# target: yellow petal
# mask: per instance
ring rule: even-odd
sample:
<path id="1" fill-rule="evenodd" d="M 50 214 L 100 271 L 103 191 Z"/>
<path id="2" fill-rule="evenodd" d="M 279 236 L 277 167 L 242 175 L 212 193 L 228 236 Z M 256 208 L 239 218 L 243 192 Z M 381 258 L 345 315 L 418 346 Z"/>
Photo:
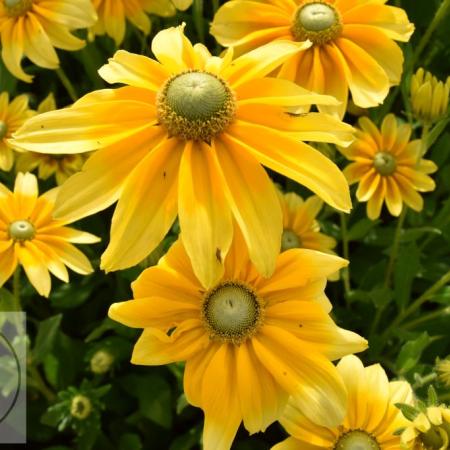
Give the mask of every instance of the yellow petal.
<path id="1" fill-rule="evenodd" d="M 115 53 L 113 57 L 108 60 L 108 63 L 99 69 L 99 73 L 102 78 L 109 83 L 122 83 L 136 87 L 148 89 L 157 92 L 162 86 L 166 80 L 170 77 L 170 73 L 159 63 L 145 56 L 131 53 L 124 50 L 120 50 Z"/>
<path id="2" fill-rule="evenodd" d="M 314 104 L 337 105 L 338 101 L 333 97 L 326 95 L 320 95 L 314 92 L 309 91 L 301 87 L 290 81 L 281 79 L 265 77 L 260 79 L 251 80 L 239 86 L 236 90 L 236 94 L 239 106 L 247 104 L 258 104 L 286 106 L 301 106 Z"/>
<path id="3" fill-rule="evenodd" d="M 147 130 L 154 126 L 156 122 L 156 111 L 154 106 L 142 101 L 127 100 L 123 92 L 130 92 L 122 89 L 100 91 L 105 94 L 102 102 L 84 104 L 80 103 L 68 108 L 38 115 L 28 120 L 14 135 L 11 144 L 19 148 L 40 153 L 62 154 L 81 153 L 104 147 Z"/>
<path id="4" fill-rule="evenodd" d="M 224 271 L 223 262 L 227 254 L 232 241 L 233 231 L 230 209 L 226 201 L 220 181 L 219 169 L 216 160 L 212 154 L 212 150 L 207 144 L 187 141 L 181 160 L 179 172 L 178 209 L 182 240 L 186 250 L 191 259 L 194 272 L 204 287 L 208 289 L 215 285 L 222 276 Z"/>
<path id="5" fill-rule="evenodd" d="M 259 360 L 287 392 L 293 396 L 299 409 L 317 424 L 330 427 L 338 426 L 342 421 L 346 412 L 347 396 L 344 385 L 336 369 L 330 361 L 314 352 L 307 344 L 297 339 L 291 334 L 278 327 L 264 325 L 259 334 L 252 339 L 252 343 Z"/>
<path id="6" fill-rule="evenodd" d="M 389 80 L 387 75 L 380 65 L 363 49 L 348 39 L 342 38 L 337 38 L 336 43 L 342 54 L 343 64 L 346 64 L 346 73 L 353 100 L 356 105 L 364 108 L 376 106 L 382 103 L 389 91 Z"/>
<path id="7" fill-rule="evenodd" d="M 205 348 L 208 344 L 209 340 L 201 321 L 197 319 L 192 319 L 184 322 L 173 331 L 170 336 L 166 333 L 155 328 L 146 328 L 135 345 L 131 360 L 132 364 L 147 365 L 161 365 L 188 359 Z"/>
<path id="8" fill-rule="evenodd" d="M 159 127 L 153 127 L 144 132 L 97 151 L 88 160 L 83 167 L 82 171 L 75 174 L 64 183 L 60 190 L 55 207 L 55 217 L 69 223 L 102 210 L 109 206 L 118 199 L 124 183 L 133 170 L 145 157 L 152 147 L 157 146 L 165 136 L 164 131 Z M 124 156 L 124 149 L 133 149 Z"/>
<path id="9" fill-rule="evenodd" d="M 291 437 L 288 438 L 272 447 L 271 446 L 271 450 L 300 450 L 298 449 L 307 450 L 320 450 L 324 447 L 314 445 L 308 442 L 301 441 Z"/>
<path id="10" fill-rule="evenodd" d="M 349 211 L 351 207 L 351 202 L 348 184 L 344 176 L 336 165 L 318 151 L 305 144 L 267 127 L 240 122 L 239 126 L 231 125 L 227 130 L 236 147 L 251 153 L 264 165 L 294 180 L 308 188 L 332 206 L 340 210 Z"/>
<path id="11" fill-rule="evenodd" d="M 28 241 L 26 241 L 22 244 L 15 243 L 15 251 L 19 261 L 23 268 L 30 282 L 35 288 L 40 295 L 48 297 L 51 287 L 51 281 L 49 272 L 46 266 L 42 260 L 40 254 L 33 245 Z"/>
<path id="12" fill-rule="evenodd" d="M 245 54 L 234 60 L 232 64 L 222 71 L 221 75 L 228 81 L 233 89 L 234 89 L 251 80 L 263 78 L 277 68 L 295 54 L 309 47 L 312 44 L 308 41 L 302 43 L 280 40 L 262 46 Z"/>
<path id="13" fill-rule="evenodd" d="M 287 394 L 283 392 L 273 378 L 260 364 L 251 346 L 247 344 L 242 344 L 236 348 L 237 378 L 237 385 L 244 425 L 247 430 L 252 434 L 259 431 L 263 431 L 280 417 L 288 398 Z"/>
<path id="14" fill-rule="evenodd" d="M 120 198 L 112 219 L 110 243 L 102 256 L 101 266 L 105 271 L 117 270 L 133 266 L 149 255 L 162 240 L 174 222 L 177 211 L 177 204 L 176 199 L 178 171 L 182 149 L 177 139 L 170 139 L 162 142 L 158 147 L 153 149 L 128 177 L 121 193 Z"/>
<path id="15" fill-rule="evenodd" d="M 164 67 L 168 71 L 173 74 L 181 72 L 190 69 L 198 68 L 198 58 L 189 39 L 184 34 L 184 24 L 180 26 L 168 28 L 161 31 L 153 38 L 151 47 L 152 51 L 158 60 Z"/>
<path id="16" fill-rule="evenodd" d="M 25 220 L 30 217 L 35 207 L 38 194 L 38 186 L 37 179 L 34 174 L 28 173 L 23 174 L 19 172 L 16 177 L 14 189 L 14 202 L 17 216 Z"/>
<path id="17" fill-rule="evenodd" d="M 0 252 L 0 287 L 3 286 L 6 281 L 11 277 L 15 270 L 17 265 L 17 257 L 13 245 L 8 245 L 8 248 Z"/>
<path id="18" fill-rule="evenodd" d="M 263 169 L 254 157 L 245 152 L 240 152 L 231 139 L 225 135 L 215 142 L 215 150 L 222 174 L 222 181 L 227 198 L 234 216 L 240 228 L 249 252 L 250 258 L 263 276 L 270 276 L 275 268 L 275 263 L 280 247 L 282 228 L 282 221 L 281 210 L 277 196 L 272 183 Z"/>
<path id="19" fill-rule="evenodd" d="M 153 297 L 141 298 L 118 303 L 115 303 L 110 306 L 108 314 L 110 318 L 127 326 L 137 328 L 158 328 L 165 332 L 169 329 L 177 326 L 181 323 L 189 319 L 195 319 L 199 317 L 200 311 L 200 304 L 195 304 L 158 297 L 151 292 L 147 293 Z"/>
<path id="20" fill-rule="evenodd" d="M 223 344 L 213 356 L 204 374 L 202 386 L 202 402 L 201 406 L 204 411 L 205 419 L 203 437 L 203 446 L 204 450 L 229 450 L 241 422 L 242 418 L 238 397 L 236 390 L 237 385 L 236 374 L 237 367 L 236 362 L 236 358 L 233 344 Z"/>

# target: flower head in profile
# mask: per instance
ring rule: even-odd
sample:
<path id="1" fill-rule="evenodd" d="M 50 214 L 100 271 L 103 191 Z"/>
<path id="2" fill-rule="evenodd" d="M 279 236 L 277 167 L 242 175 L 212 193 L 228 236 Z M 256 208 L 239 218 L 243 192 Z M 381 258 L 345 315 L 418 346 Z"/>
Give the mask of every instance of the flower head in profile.
<path id="1" fill-rule="evenodd" d="M 280 77 L 296 81 L 300 86 L 316 92 L 334 96 L 343 103 L 337 106 L 319 105 L 319 110 L 336 113 L 341 117 L 345 114 L 349 88 L 355 104 L 361 107 L 373 107 L 383 102 L 391 85 L 399 84 L 402 72 L 403 56 L 401 49 L 394 41 L 408 41 L 414 29 L 403 10 L 397 7 L 385 5 L 386 1 L 358 0 L 288 0 L 266 1 L 232 0 L 225 3 L 215 15 L 210 31 L 223 46 L 233 46 L 239 50 L 249 50 L 274 40 L 282 39 L 298 42 L 309 40 L 314 44 L 307 51 L 295 54 L 284 63 L 279 72 Z"/>
<path id="2" fill-rule="evenodd" d="M 341 150 L 345 157 L 353 162 L 345 168 L 344 172 L 350 184 L 359 183 L 356 195 L 359 201 L 367 203 L 367 214 L 370 219 L 374 220 L 379 217 L 384 201 L 390 213 L 395 216 L 400 216 L 404 203 L 415 211 L 421 211 L 423 207 L 423 200 L 419 192 L 429 192 L 435 188 L 435 182 L 427 175 L 436 171 L 437 167 L 431 160 L 420 159 L 423 145 L 421 140 L 410 141 L 411 133 L 411 127 L 407 124 L 398 124 L 396 118 L 392 113 L 384 118 L 380 131 L 367 117 L 360 118 L 358 123 L 360 128 L 357 132 L 355 142 L 349 147 Z"/>
<path id="3" fill-rule="evenodd" d="M 273 272 L 280 247 L 282 228 L 281 209 L 275 188 L 261 164 L 304 185 L 334 207 L 348 211 L 351 205 L 347 181 L 336 165 L 318 151 L 301 141 L 326 141 L 348 145 L 353 139 L 353 128 L 326 114 L 314 113 L 298 116 L 288 113 L 284 107 L 314 103 L 336 104 L 336 99 L 311 93 L 289 81 L 267 77 L 279 64 L 309 45 L 285 41 L 277 41 L 233 60 L 231 48 L 221 57 L 215 57 L 201 44 L 191 45 L 181 26 L 160 31 L 152 41 L 152 50 L 157 60 L 119 50 L 99 72 L 108 83 L 125 83 L 126 87 L 96 91 L 85 96 L 69 108 L 40 115 L 29 121 L 15 136 L 14 144 L 20 149 L 53 154 L 81 153 L 99 149 L 88 160 L 80 173 L 76 174 L 65 183 L 57 201 L 56 217 L 76 219 L 92 214 L 119 200 L 112 221 L 110 244 L 103 255 L 101 266 L 106 270 L 117 270 L 135 265 L 153 251 L 169 230 L 178 214 L 184 245 L 193 263 L 195 273 L 206 287 L 214 285 L 223 273 L 223 262 L 232 242 L 234 218 L 238 224 L 255 266 L 266 277 Z"/>
<path id="4" fill-rule="evenodd" d="M 78 273 L 85 274 L 92 272 L 92 267 L 87 257 L 75 247 L 72 243 L 88 244 L 100 241 L 96 236 L 66 226 L 67 222 L 63 222 L 52 218 L 55 199 L 58 188 L 53 189 L 38 197 L 38 186 L 36 177 L 29 173 L 19 173 L 16 178 L 14 192 L 9 191 L 4 185 L 0 184 L 0 287 L 11 277 L 18 265 L 22 266 L 29 280 L 41 296 L 48 296 L 51 289 L 51 281 L 49 271 L 63 282 L 68 282 L 68 274 L 66 266 Z"/>
<path id="5" fill-rule="evenodd" d="M 305 248 L 312 249 L 327 253 L 334 253 L 333 249 L 336 245 L 335 239 L 320 232 L 320 226 L 316 218 L 323 206 L 323 201 L 316 196 L 311 196 L 304 200 L 297 194 L 292 192 L 283 194 L 279 191 L 279 197 L 281 202 L 283 215 L 283 230 L 281 244 L 281 251 L 285 251 L 293 248 Z"/>
<path id="6" fill-rule="evenodd" d="M 336 426 L 331 427 L 316 425 L 308 414 L 302 411 L 294 397 L 289 402 L 280 421 L 283 426 L 291 436 L 284 441 L 274 446 L 271 450 L 401 450 L 401 438 L 396 432 L 410 423 L 402 414 L 395 404 L 400 403 L 408 404 L 413 402 L 413 394 L 410 385 L 403 381 L 389 381 L 383 368 L 377 364 L 365 368 L 357 356 L 350 355 L 343 358 L 338 364 L 337 369 L 343 380 L 348 393 L 348 404 L 344 406 L 346 413 L 342 421 Z"/>
<path id="7" fill-rule="evenodd" d="M 407 414 L 412 421 L 403 431 L 401 435 L 401 439 L 405 448 L 411 448 L 414 450 L 448 450 L 450 443 L 450 409 L 444 405 L 434 405 L 426 407 L 416 407 L 415 411 L 410 408 Z"/>
<path id="8" fill-rule="evenodd" d="M 14 161 L 14 153 L 12 147 L 7 141 L 16 130 L 29 118 L 36 113 L 29 108 L 29 99 L 27 95 L 19 95 L 10 102 L 9 94 L 5 92 L 0 93 L 0 94 L 0 170 L 8 171 L 12 168 Z"/>
<path id="9" fill-rule="evenodd" d="M 445 83 L 439 80 L 429 72 L 420 67 L 412 77 L 411 82 L 411 99 L 413 114 L 424 123 L 431 124 L 440 119 L 446 114 L 448 110 L 450 90 L 450 75 Z"/>
<path id="10" fill-rule="evenodd" d="M 38 66 L 50 69 L 55 69 L 59 67 L 59 61 L 55 48 L 74 51 L 84 47 L 84 41 L 73 35 L 71 31 L 77 29 L 91 27 L 97 19 L 91 0 L 0 0 L 0 37 L 2 49 L 2 58 L 9 71 L 17 78 L 26 82 L 31 82 L 33 77 L 25 73 L 21 66 L 21 60 L 25 56 Z"/>
<path id="11" fill-rule="evenodd" d="M 437 374 L 438 374 L 438 378 L 446 387 L 450 387 L 450 358 L 448 355 L 445 359 L 439 360 L 436 362 L 436 366 L 435 366 Z"/>
<path id="12" fill-rule="evenodd" d="M 275 271 L 269 279 L 260 277 L 251 262 L 237 231 L 232 246 L 225 260 L 225 273 L 218 283 L 207 290 L 195 275 L 189 259 L 180 241 L 174 244 L 158 265 L 145 270 L 133 285 L 134 299 L 110 306 L 109 317 L 126 325 L 145 329 L 134 347 L 132 362 L 136 364 L 159 365 L 185 360 L 184 387 L 188 402 L 203 409 L 205 416 L 203 440 L 204 450 L 229 450 L 241 420 L 250 434 L 263 430 L 280 417 L 289 395 L 297 399 L 301 409 L 314 420 L 326 426 L 335 426 L 341 421 L 345 412 L 346 393 L 336 368 L 330 361 L 347 354 L 364 350 L 367 344 L 365 340 L 354 333 L 337 327 L 329 315 L 331 306 L 324 293 L 327 275 L 346 265 L 346 261 L 338 257 L 306 249 L 292 249 L 281 254 L 277 259 Z"/>
<path id="13" fill-rule="evenodd" d="M 38 178 L 45 180 L 55 175 L 56 182 L 59 186 L 72 175 L 80 171 L 86 159 L 86 155 L 82 154 L 73 154 L 63 155 L 45 154 L 25 151 L 17 154 L 15 168 L 17 172 L 31 172 L 38 168 Z M 40 114 L 56 109 L 56 103 L 52 92 L 38 105 L 37 113 Z"/>
<path id="14" fill-rule="evenodd" d="M 150 34 L 151 26 L 151 22 L 148 16 L 149 13 L 165 17 L 174 15 L 177 9 L 181 10 L 185 10 L 192 4 L 192 0 L 93 0 L 93 4 L 98 14 L 98 20 L 91 31 L 94 35 L 107 35 L 114 39 L 117 46 L 121 44 L 125 35 L 127 20 L 146 35 Z"/>

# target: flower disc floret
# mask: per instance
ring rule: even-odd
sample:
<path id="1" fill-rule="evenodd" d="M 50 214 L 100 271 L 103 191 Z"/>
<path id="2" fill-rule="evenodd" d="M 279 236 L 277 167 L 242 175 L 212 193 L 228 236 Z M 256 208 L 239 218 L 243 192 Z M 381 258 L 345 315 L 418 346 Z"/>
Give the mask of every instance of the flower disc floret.
<path id="1" fill-rule="evenodd" d="M 397 166 L 396 159 L 391 153 L 382 151 L 375 154 L 374 159 L 374 168 L 380 175 L 384 176 L 388 176 L 392 175 L 395 171 Z"/>
<path id="2" fill-rule="evenodd" d="M 294 37 L 298 41 L 311 40 L 314 44 L 322 45 L 337 37 L 342 30 L 342 23 L 338 11 L 332 6 L 326 3 L 318 2 L 311 2 L 300 7 L 296 12 L 292 26 L 291 31 Z"/>
<path id="3" fill-rule="evenodd" d="M 302 246 L 301 238 L 293 231 L 289 229 L 284 229 L 282 234 L 281 243 L 281 251 L 284 251 L 295 248 L 301 248 Z"/>
<path id="4" fill-rule="evenodd" d="M 27 11 L 31 9 L 34 0 L 3 0 L 4 5 L 7 15 L 11 17 L 16 17 L 24 15 Z"/>
<path id="5" fill-rule="evenodd" d="M 202 310 L 202 314 L 204 322 L 210 334 L 211 338 L 236 344 L 240 344 L 248 338 L 252 336 L 262 322 L 263 314 L 263 306 L 262 302 L 251 288 L 243 283 L 238 281 L 226 281 L 215 287 L 206 293 Z"/>
<path id="6" fill-rule="evenodd" d="M 224 130 L 230 123 L 234 117 L 235 111 L 235 98 L 227 83 L 217 76 L 207 72 L 190 70 L 177 75 L 169 79 L 158 94 L 157 105 L 159 122 L 166 127 L 170 135 L 189 140 L 210 142 L 213 137 Z"/>
<path id="7" fill-rule="evenodd" d="M 333 450 L 380 450 L 380 447 L 376 439 L 366 432 L 361 430 L 353 430 L 346 433 L 339 438 Z"/>
<path id="8" fill-rule="evenodd" d="M 31 240 L 35 235 L 35 228 L 33 224 L 27 220 L 17 220 L 10 224 L 8 229 L 9 235 L 12 239 L 16 241 L 20 241 Z"/>
<path id="9" fill-rule="evenodd" d="M 72 399 L 70 412 L 73 417 L 80 420 L 84 420 L 89 417 L 92 411 L 92 404 L 89 398 L 83 395 L 77 395 Z"/>

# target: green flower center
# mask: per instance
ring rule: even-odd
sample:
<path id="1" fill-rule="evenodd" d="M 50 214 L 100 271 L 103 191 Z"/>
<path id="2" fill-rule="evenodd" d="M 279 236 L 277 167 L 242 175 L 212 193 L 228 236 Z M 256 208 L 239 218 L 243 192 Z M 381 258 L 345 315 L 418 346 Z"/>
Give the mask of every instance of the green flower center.
<path id="1" fill-rule="evenodd" d="M 387 176 L 391 175 L 395 172 L 397 165 L 395 157 L 391 153 L 387 152 L 379 152 L 375 154 L 373 165 L 375 169 L 379 174 L 383 176 Z"/>
<path id="2" fill-rule="evenodd" d="M 292 34 L 297 41 L 302 41 L 309 40 L 316 44 L 321 45 L 337 37 L 342 30 L 342 25 L 339 14 L 333 6 L 327 3 L 321 2 L 311 2 L 305 4 L 299 8 L 296 12 L 291 29 Z"/>
<path id="3" fill-rule="evenodd" d="M 32 8 L 33 0 L 3 0 L 3 3 L 6 10 L 6 14 L 11 17 L 15 17 L 23 15 Z"/>
<path id="4" fill-rule="evenodd" d="M 236 108 L 234 95 L 225 81 L 210 73 L 199 71 L 189 71 L 177 75 L 169 79 L 158 94 L 157 101 L 158 118 L 161 124 L 165 126 L 171 136 L 175 136 L 187 140 L 201 140 L 209 143 L 213 137 L 224 130 L 234 118 Z"/>
<path id="5" fill-rule="evenodd" d="M 364 431 L 360 430 L 352 430 L 342 435 L 338 440 L 335 445 L 334 450 L 380 450 L 380 447 L 376 439 L 369 434 Z"/>
<path id="6" fill-rule="evenodd" d="M 6 136 L 8 129 L 8 128 L 5 122 L 1 121 L 0 122 L 0 139 L 2 139 Z"/>
<path id="7" fill-rule="evenodd" d="M 77 395 L 72 399 L 70 412 L 72 416 L 80 420 L 84 420 L 90 415 L 92 410 L 92 406 L 91 402 L 89 398 L 83 395 Z"/>
<path id="8" fill-rule="evenodd" d="M 31 240 L 35 235 L 35 229 L 34 225 L 30 222 L 26 220 L 19 220 L 12 222 L 9 226 L 8 231 L 11 238 L 16 241 L 20 241 Z"/>
<path id="9" fill-rule="evenodd" d="M 243 283 L 238 281 L 228 281 L 220 284 L 206 293 L 203 305 L 202 312 L 203 319 L 212 339 L 218 339 L 225 342 L 230 342 L 238 345 L 254 334 L 261 323 L 263 318 L 263 306 L 262 302 L 251 288 Z"/>
<path id="10" fill-rule="evenodd" d="M 302 246 L 302 242 L 300 237 L 293 231 L 289 229 L 284 229 L 282 234 L 281 243 L 281 250 L 282 252 L 290 249 L 297 248 L 301 248 Z"/>

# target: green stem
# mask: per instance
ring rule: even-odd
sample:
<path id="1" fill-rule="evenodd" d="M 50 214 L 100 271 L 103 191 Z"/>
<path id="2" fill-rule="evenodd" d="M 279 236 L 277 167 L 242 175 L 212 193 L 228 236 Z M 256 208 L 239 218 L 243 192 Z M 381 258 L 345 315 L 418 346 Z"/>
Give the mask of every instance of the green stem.
<path id="1" fill-rule="evenodd" d="M 62 68 L 61 66 L 60 68 L 56 69 L 56 72 L 61 82 L 64 86 L 71 99 L 73 102 L 77 101 L 78 97 L 75 89 L 70 80 L 65 73 Z"/>
<path id="2" fill-rule="evenodd" d="M 413 68 L 416 63 L 427 45 L 433 33 L 441 22 L 448 12 L 450 8 L 450 0 L 444 0 L 439 7 L 435 14 L 433 19 L 421 39 L 414 53 L 413 60 Z"/>
<path id="3" fill-rule="evenodd" d="M 206 42 L 205 41 L 204 17 L 203 10 L 204 12 L 204 4 L 203 0 L 194 0 L 193 7 L 193 14 L 194 22 L 199 40 L 202 43 Z"/>
<path id="4" fill-rule="evenodd" d="M 347 225 L 347 218 L 344 213 L 340 213 L 341 232 L 342 244 L 343 257 L 349 261 L 349 245 Z M 348 296 L 351 290 L 350 275 L 350 271 L 348 266 L 342 269 L 342 277 L 347 305 L 348 307 Z"/>
<path id="5" fill-rule="evenodd" d="M 14 311 L 22 311 L 21 302 L 21 285 L 20 283 L 21 269 L 20 265 L 18 265 L 14 273 L 13 278 L 13 291 L 14 307 Z"/>
<path id="6" fill-rule="evenodd" d="M 423 377 L 420 377 L 413 385 L 413 389 L 416 389 L 421 387 L 433 381 L 437 378 L 437 374 L 433 372 Z"/>
<path id="7" fill-rule="evenodd" d="M 399 314 L 389 327 L 383 334 L 384 337 L 389 334 L 406 318 L 416 311 L 424 303 L 428 300 L 433 297 L 434 293 L 450 282 L 450 270 L 445 274 L 437 281 L 427 290 L 410 305 L 409 307 Z"/>
<path id="8" fill-rule="evenodd" d="M 219 8 L 219 0 L 212 0 L 212 5 L 213 15 L 215 15 L 215 14 Z"/>
<path id="9" fill-rule="evenodd" d="M 49 403 L 53 403 L 56 399 L 56 394 L 47 386 L 37 368 L 31 363 L 28 367 L 28 381 L 30 385 L 35 387 L 47 400 Z"/>
<path id="10" fill-rule="evenodd" d="M 401 327 L 404 329 L 409 329 L 414 328 L 419 325 L 430 320 L 437 319 L 435 318 L 445 317 L 445 316 L 450 314 L 450 307 L 445 307 L 429 313 L 427 314 L 422 315 L 418 318 L 414 320 L 408 322 L 404 325 Z"/>
<path id="11" fill-rule="evenodd" d="M 385 276 L 384 286 L 388 288 L 391 286 L 391 280 L 394 268 L 398 253 L 401 235 L 403 227 L 407 212 L 407 208 L 408 207 L 404 206 L 401 214 L 398 220 L 397 225 L 395 232 L 393 244 L 391 248 L 390 256 Z"/>
<path id="12" fill-rule="evenodd" d="M 418 162 L 419 163 L 422 158 L 426 153 L 428 150 L 427 139 L 429 132 L 430 128 L 430 124 L 424 124 L 421 135 L 421 154 L 419 155 Z"/>

